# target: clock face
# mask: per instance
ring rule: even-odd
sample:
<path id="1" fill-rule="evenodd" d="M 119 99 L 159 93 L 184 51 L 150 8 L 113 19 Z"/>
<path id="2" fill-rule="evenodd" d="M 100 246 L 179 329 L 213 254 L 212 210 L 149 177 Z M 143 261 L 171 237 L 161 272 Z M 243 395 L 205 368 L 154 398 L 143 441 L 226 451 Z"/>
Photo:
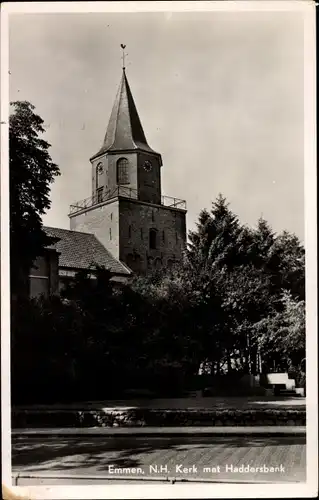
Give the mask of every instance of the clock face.
<path id="1" fill-rule="evenodd" d="M 150 161 L 145 161 L 144 165 L 143 166 L 144 170 L 148 172 L 150 172 L 152 169 L 152 165 Z"/>

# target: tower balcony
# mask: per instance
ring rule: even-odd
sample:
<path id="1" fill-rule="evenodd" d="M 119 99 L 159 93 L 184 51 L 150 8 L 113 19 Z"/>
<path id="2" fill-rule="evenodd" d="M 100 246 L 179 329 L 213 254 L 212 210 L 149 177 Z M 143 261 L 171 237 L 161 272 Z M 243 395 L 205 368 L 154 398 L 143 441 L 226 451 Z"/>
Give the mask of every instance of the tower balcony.
<path id="1" fill-rule="evenodd" d="M 74 203 L 70 205 L 70 209 L 69 216 L 74 215 L 83 210 L 89 209 L 118 197 L 126 198 L 133 200 L 139 200 L 138 193 L 137 189 L 127 187 L 123 186 L 119 186 L 112 191 L 108 190 L 98 190 L 96 194 L 83 200 Z M 174 197 L 162 196 L 161 199 L 161 206 L 164 206 L 177 209 L 186 210 L 186 201 Z"/>

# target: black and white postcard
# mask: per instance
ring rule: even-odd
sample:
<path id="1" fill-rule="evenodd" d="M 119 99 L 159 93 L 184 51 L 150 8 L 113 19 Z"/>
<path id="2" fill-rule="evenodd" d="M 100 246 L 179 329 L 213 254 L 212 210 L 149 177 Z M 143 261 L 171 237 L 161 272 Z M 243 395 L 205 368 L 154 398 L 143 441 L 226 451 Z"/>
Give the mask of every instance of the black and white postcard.
<path id="1" fill-rule="evenodd" d="M 1 16 L 1 190 L 2 473 L 4 498 L 115 498 L 310 497 L 317 492 L 317 278 L 315 63 L 315 2 L 294 0 L 290 1 L 134 2 L 3 2 Z"/>

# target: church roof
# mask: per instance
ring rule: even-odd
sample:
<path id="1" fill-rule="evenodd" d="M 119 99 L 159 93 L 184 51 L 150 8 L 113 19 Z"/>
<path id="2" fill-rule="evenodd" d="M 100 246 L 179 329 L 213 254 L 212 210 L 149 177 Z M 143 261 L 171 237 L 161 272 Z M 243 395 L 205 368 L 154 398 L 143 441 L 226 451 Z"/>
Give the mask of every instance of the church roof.
<path id="1" fill-rule="evenodd" d="M 130 275 L 130 270 L 121 262 L 112 256 L 111 254 L 93 234 L 74 231 L 59 228 L 43 227 L 47 235 L 59 239 L 59 241 L 48 248 L 55 249 L 59 254 L 59 267 L 75 269 L 88 269 L 93 265 L 103 266 L 111 272 L 115 274 Z"/>
<path id="2" fill-rule="evenodd" d="M 124 67 L 121 81 L 112 110 L 104 140 L 102 147 L 91 159 L 93 159 L 105 152 L 140 149 L 147 152 L 157 154 L 148 144 L 144 132 L 128 82 Z"/>

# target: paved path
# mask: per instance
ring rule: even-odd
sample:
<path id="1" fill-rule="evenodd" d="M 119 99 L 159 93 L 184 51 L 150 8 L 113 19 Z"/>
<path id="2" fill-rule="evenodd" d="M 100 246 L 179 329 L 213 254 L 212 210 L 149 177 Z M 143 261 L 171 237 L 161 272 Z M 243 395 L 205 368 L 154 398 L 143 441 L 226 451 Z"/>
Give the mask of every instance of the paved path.
<path id="1" fill-rule="evenodd" d="M 235 426 L 225 426 L 221 427 L 217 426 L 206 426 L 200 427 L 196 426 L 182 427 L 152 427 L 146 426 L 144 427 L 96 427 L 68 428 L 17 428 L 12 430 L 12 436 L 73 436 L 125 436 L 129 437 L 138 436 L 147 436 L 151 437 L 160 436 L 213 436 L 246 435 L 250 436 L 269 435 L 275 435 L 279 436 L 286 435 L 306 435 L 306 426 Z"/>
<path id="2" fill-rule="evenodd" d="M 25 481 L 29 484 L 74 484 L 82 483 L 130 480 L 165 480 L 174 478 L 186 480 L 199 480 L 221 482 L 305 482 L 306 466 L 306 453 L 305 436 L 239 436 L 179 437 L 113 437 L 101 436 L 100 438 L 88 436 L 78 437 L 67 436 L 58 440 L 54 437 L 13 436 L 12 458 L 14 475 L 20 474 L 19 485 Z M 27 475 L 35 477 L 28 480 Z"/>
<path id="3" fill-rule="evenodd" d="M 225 398 L 213 397 L 201 398 L 203 397 L 193 398 L 151 399 L 131 400 L 114 400 L 83 402 L 68 404 L 40 405 L 18 406 L 13 409 L 59 410 L 67 410 L 114 409 L 146 408 L 155 409 L 251 409 L 272 408 L 279 409 L 283 408 L 292 409 L 305 409 L 306 405 L 306 399 L 301 397 L 278 397 L 272 396 L 266 397 L 263 396 L 259 397 L 231 397 Z"/>

